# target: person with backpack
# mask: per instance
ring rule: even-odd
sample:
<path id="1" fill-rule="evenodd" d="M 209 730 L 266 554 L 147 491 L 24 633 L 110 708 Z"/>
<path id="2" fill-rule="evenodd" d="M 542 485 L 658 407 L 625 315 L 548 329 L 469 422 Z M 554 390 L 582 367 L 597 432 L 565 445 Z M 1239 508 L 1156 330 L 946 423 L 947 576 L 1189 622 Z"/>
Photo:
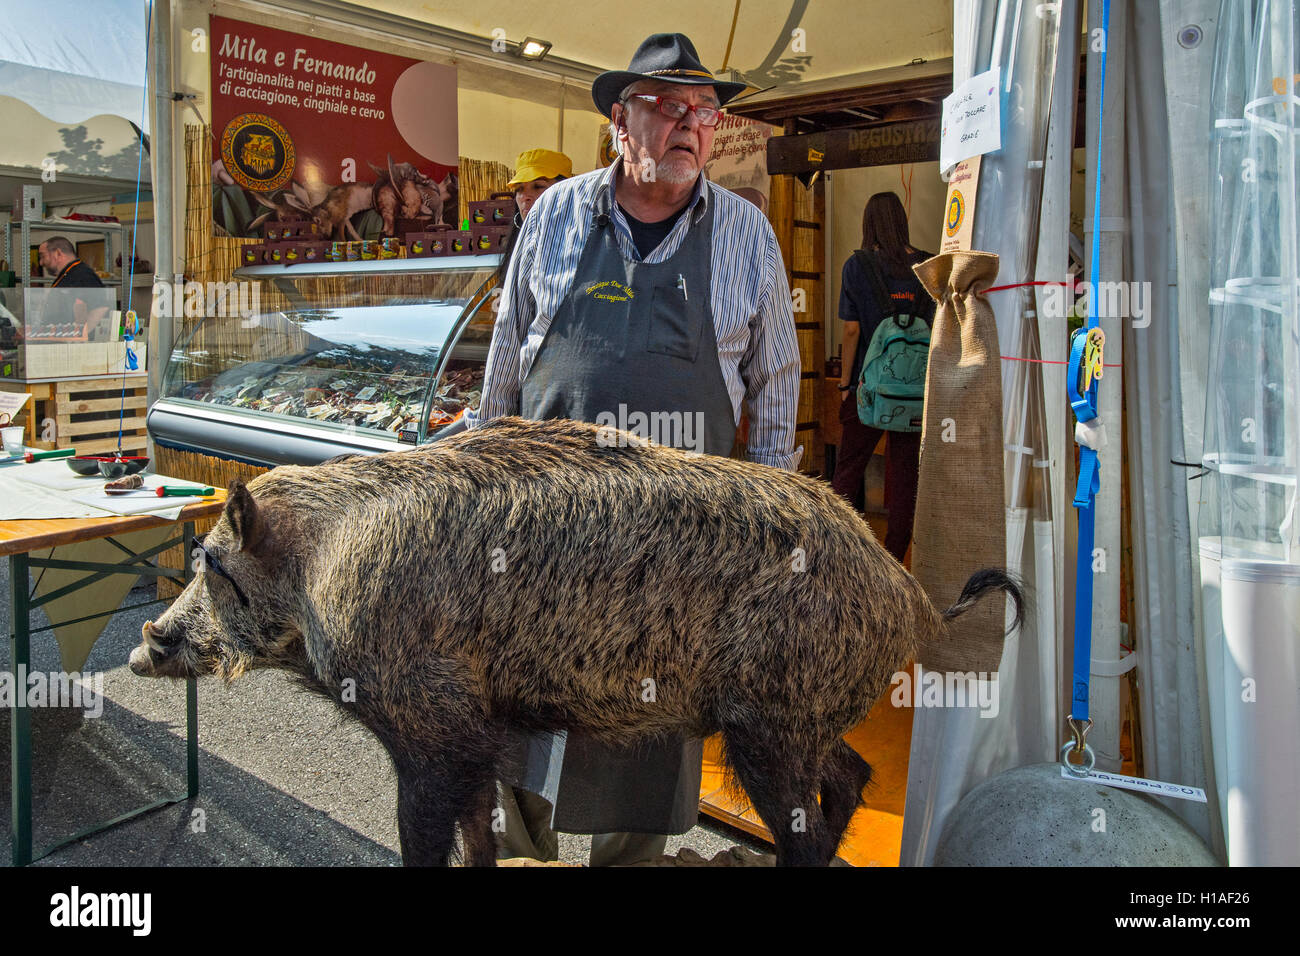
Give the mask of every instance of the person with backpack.
<path id="1" fill-rule="evenodd" d="M 888 433 L 887 482 L 890 498 L 885 548 L 901 563 L 910 545 L 918 482 L 921 412 L 923 406 L 925 373 L 934 304 L 910 268 L 932 256 L 911 246 L 906 212 L 893 191 L 874 194 L 864 208 L 862 248 L 854 252 L 843 267 L 839 314 L 844 326 L 840 418 L 843 430 L 831 486 L 865 515 L 864 474 L 882 434 Z"/>

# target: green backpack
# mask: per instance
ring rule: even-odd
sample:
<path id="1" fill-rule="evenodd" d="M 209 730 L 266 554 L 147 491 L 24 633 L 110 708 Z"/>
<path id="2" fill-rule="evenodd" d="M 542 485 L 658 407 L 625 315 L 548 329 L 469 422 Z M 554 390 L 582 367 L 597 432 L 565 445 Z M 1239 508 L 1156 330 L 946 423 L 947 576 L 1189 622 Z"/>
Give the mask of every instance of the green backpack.
<path id="1" fill-rule="evenodd" d="M 886 431 L 905 432 L 921 432 L 931 329 L 923 317 L 901 313 L 893 308 L 882 278 L 869 258 L 859 250 L 862 264 L 887 315 L 875 329 L 864 356 L 857 391 L 858 418 L 865 425 Z"/>

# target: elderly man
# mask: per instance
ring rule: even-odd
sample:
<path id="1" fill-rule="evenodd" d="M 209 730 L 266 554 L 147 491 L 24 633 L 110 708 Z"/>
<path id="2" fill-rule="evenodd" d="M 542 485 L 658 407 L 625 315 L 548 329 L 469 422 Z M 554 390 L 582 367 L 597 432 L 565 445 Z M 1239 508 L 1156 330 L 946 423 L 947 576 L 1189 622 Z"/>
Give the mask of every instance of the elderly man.
<path id="1" fill-rule="evenodd" d="M 654 421 L 648 439 L 709 454 L 730 455 L 743 406 L 749 413 L 748 459 L 793 470 L 803 450 L 794 445 L 800 364 L 788 285 L 774 233 L 759 209 L 700 175 L 710 153 L 720 107 L 744 87 L 719 81 L 703 67 L 690 40 L 681 34 L 657 34 L 640 45 L 627 70 L 604 73 L 595 80 L 592 97 L 610 124 L 621 158 L 610 167 L 560 182 L 541 195 L 525 221 L 508 271 L 487 365 L 480 410 L 482 420 L 513 413 L 536 419 L 561 417 L 624 426 Z M 703 741 L 672 740 L 630 751 L 613 750 L 579 734 L 530 736 L 513 779 L 520 789 L 501 788 L 506 823 L 502 855 L 556 858 L 556 831 L 593 834 L 591 865 L 627 864 L 661 856 L 668 835 L 691 829 L 697 818 Z M 653 674 L 628 674 L 629 689 L 654 708 Z M 689 595 L 682 595 L 682 614 L 689 614 Z"/>

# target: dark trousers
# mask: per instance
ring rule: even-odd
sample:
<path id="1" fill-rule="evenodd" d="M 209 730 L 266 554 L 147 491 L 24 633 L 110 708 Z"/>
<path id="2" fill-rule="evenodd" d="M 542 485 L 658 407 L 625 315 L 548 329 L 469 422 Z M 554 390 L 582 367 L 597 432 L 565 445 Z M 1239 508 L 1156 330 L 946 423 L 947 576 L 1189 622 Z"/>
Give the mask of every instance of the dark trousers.
<path id="1" fill-rule="evenodd" d="M 911 541 L 918 483 L 920 432 L 888 432 L 887 460 L 888 522 L 884 546 L 901 564 Z M 859 512 L 865 513 L 864 477 L 867 465 L 884 431 L 863 425 L 858 418 L 855 392 L 849 391 L 840 408 L 841 437 L 832 484 L 835 491 L 848 499 Z"/>

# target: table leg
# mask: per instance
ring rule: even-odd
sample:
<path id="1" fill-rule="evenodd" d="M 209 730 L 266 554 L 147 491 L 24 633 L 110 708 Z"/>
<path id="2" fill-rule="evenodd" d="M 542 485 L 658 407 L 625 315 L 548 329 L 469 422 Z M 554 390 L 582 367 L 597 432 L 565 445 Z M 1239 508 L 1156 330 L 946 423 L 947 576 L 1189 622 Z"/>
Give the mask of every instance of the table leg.
<path id="1" fill-rule="evenodd" d="M 198 777 L 197 700 L 197 686 L 195 678 L 187 678 L 186 683 L 186 711 L 187 733 L 186 741 L 187 761 L 187 795 L 189 799 L 197 798 L 199 785 Z M 183 529 L 184 542 L 182 548 L 184 559 L 183 571 L 186 584 L 192 579 L 194 572 L 189 553 L 190 541 L 194 534 L 195 527 L 193 522 L 185 522 Z"/>
<path id="2" fill-rule="evenodd" d="M 26 705 L 27 675 L 30 662 L 28 554 L 12 554 L 9 563 L 11 594 L 11 658 L 13 670 L 15 699 L 11 714 L 11 814 L 12 862 L 15 867 L 28 866 L 32 857 L 31 809 L 31 758 L 32 752 L 30 710 Z"/>

